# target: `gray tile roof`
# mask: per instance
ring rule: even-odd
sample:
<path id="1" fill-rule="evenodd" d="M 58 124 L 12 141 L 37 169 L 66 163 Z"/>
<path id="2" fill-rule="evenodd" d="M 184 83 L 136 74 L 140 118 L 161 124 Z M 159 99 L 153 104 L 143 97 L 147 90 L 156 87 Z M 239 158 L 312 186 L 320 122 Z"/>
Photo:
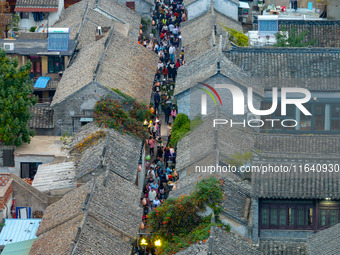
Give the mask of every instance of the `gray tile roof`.
<path id="1" fill-rule="evenodd" d="M 89 1 L 85 0 L 83 0 L 70 6 L 64 10 L 59 18 L 59 20 L 52 26 L 55 27 L 66 28 L 70 28 L 70 39 L 71 39 L 75 40 L 78 32 L 82 23 L 82 19 L 86 10 L 87 2 Z"/>
<path id="2" fill-rule="evenodd" d="M 174 94 L 176 95 L 196 85 L 197 82 L 201 82 L 216 74 L 217 72 L 217 67 L 218 55 L 217 50 L 213 48 L 196 58 L 182 66 L 178 70 L 178 75 L 176 79 L 176 85 Z"/>
<path id="3" fill-rule="evenodd" d="M 340 199 L 339 186 L 340 188 L 340 173 L 330 172 L 331 171 L 323 172 L 313 172 L 311 171 L 307 172 L 301 171 L 298 167 L 296 171 L 291 168 L 290 172 L 272 172 L 262 173 L 260 172 L 252 174 L 252 195 L 257 198 L 289 199 L 326 199 L 324 198 Z M 291 164 L 280 163 L 275 164 L 280 166 L 281 164 L 289 168 Z M 329 164 L 339 163 L 339 161 L 335 161 Z M 299 161 L 294 164 L 299 165 Z M 270 165 L 274 166 L 276 165 L 272 164 Z"/>
<path id="4" fill-rule="evenodd" d="M 278 87 L 303 87 L 312 90 L 338 90 L 340 78 L 340 49 L 309 48 L 235 48 L 230 51 L 225 51 L 225 55 L 236 65 L 263 84 L 265 88 Z"/>
<path id="5" fill-rule="evenodd" d="M 141 16 L 134 11 L 124 5 L 123 5 L 117 1 L 105 0 L 98 0 L 98 6 L 94 8 L 100 9 L 101 12 L 105 11 L 105 14 L 112 18 L 116 21 L 120 23 L 127 24 L 129 24 L 130 37 L 134 39 L 136 41 L 138 37 L 141 21 Z"/>
<path id="6" fill-rule="evenodd" d="M 222 181 L 222 185 L 221 187 L 225 196 L 222 202 L 222 206 L 225 214 L 236 218 L 242 221 L 246 219 L 243 218 L 247 198 L 250 199 L 251 193 L 251 186 L 247 181 L 243 181 L 233 173 L 216 173 L 215 177 Z M 198 182 L 204 178 L 210 177 L 210 173 L 195 172 L 182 177 L 180 173 L 180 179 L 178 180 L 177 189 L 176 191 L 170 191 L 169 197 L 173 198 L 177 198 L 183 195 L 189 195 L 195 190 L 195 186 Z M 214 165 L 212 161 L 208 166 Z"/>
<path id="7" fill-rule="evenodd" d="M 95 222 L 90 219 L 86 223 L 80 236 L 75 249 L 74 255 L 94 254 L 98 254 L 117 255 L 115 254 L 124 255 L 130 255 L 133 248 L 132 245 L 118 238 L 114 235 L 105 229 L 105 227 L 95 223 Z"/>
<path id="8" fill-rule="evenodd" d="M 226 254 L 235 255 L 262 255 L 263 253 L 252 247 L 251 243 L 248 240 L 241 236 L 236 233 L 232 232 L 226 233 L 225 231 L 218 227 L 214 227 L 214 235 L 212 253 L 214 255 Z"/>
<path id="9" fill-rule="evenodd" d="M 105 129 L 95 128 L 95 124 L 89 124 L 88 127 L 92 132 L 86 129 L 82 129 L 74 140 L 79 142 L 86 137 L 100 130 L 110 134 L 109 139 L 103 138 L 99 141 L 82 152 L 76 161 L 76 179 L 79 179 L 92 172 L 100 170 L 101 163 L 112 171 L 121 176 L 132 183 L 135 183 L 137 176 L 137 170 L 139 162 L 139 157 L 142 146 L 142 141 L 134 137 L 128 135 L 124 135 L 112 129 Z"/>
<path id="10" fill-rule="evenodd" d="M 188 21 L 183 23 L 181 27 L 182 41 L 182 45 L 185 49 L 185 58 L 186 62 L 189 62 L 201 54 L 207 52 L 216 45 L 218 47 L 219 42 L 220 34 L 225 34 L 225 31 L 222 29 L 221 24 L 237 30 L 242 30 L 242 27 L 240 23 L 216 11 L 212 12 L 209 8 L 209 10 L 197 17 Z M 216 24 L 216 36 L 214 27 Z M 225 36 L 223 39 L 225 40 Z"/>
<path id="11" fill-rule="evenodd" d="M 16 7 L 58 7 L 58 0 L 17 0 L 16 3 Z"/>
<path id="12" fill-rule="evenodd" d="M 79 40 L 79 48 L 95 41 L 95 33 L 98 26 L 105 27 L 110 27 L 115 23 L 118 27 L 121 24 L 125 24 L 128 31 L 129 37 L 136 41 L 139 34 L 139 27 L 141 20 L 141 16 L 127 7 L 115 1 L 100 0 L 97 5 L 95 0 L 82 0 L 82 1 L 73 5 L 66 9 L 64 13 L 54 27 L 66 27 L 70 28 L 70 38 Z M 79 38 L 76 36 L 79 31 Z"/>
<path id="13" fill-rule="evenodd" d="M 151 85 L 154 79 L 155 69 L 157 62 L 157 55 L 148 50 L 131 39 L 122 35 L 118 32 L 112 31 L 105 37 L 97 41 L 83 47 L 80 51 L 74 62 L 64 73 L 52 102 L 52 106 L 63 101 L 69 96 L 86 86 L 94 80 L 94 75 L 96 75 L 96 82 L 107 88 L 116 88 L 140 101 L 149 101 L 152 89 Z M 107 47 L 103 46 L 107 42 Z"/>
<path id="14" fill-rule="evenodd" d="M 339 254 L 340 246 L 339 239 L 340 241 L 340 223 L 329 228 L 312 235 L 308 237 L 307 242 L 308 255 L 335 255 Z"/>
<path id="15" fill-rule="evenodd" d="M 102 65 L 101 70 L 97 78 L 98 82 L 107 87 L 120 89 L 123 92 L 141 101 L 144 100 L 149 103 L 150 97 L 152 90 L 152 85 L 156 68 L 158 61 L 158 57 L 151 51 L 140 45 L 134 40 L 125 37 L 120 34 L 114 32 L 108 47 L 105 52 L 105 56 Z"/>
<path id="16" fill-rule="evenodd" d="M 340 48 L 340 39 L 338 35 L 340 32 L 340 20 L 279 20 L 279 30 L 285 27 L 290 35 L 294 27 L 297 33 L 300 33 L 304 31 L 308 31 L 310 32 L 306 37 L 308 41 L 315 39 L 317 40 L 317 44 L 311 45 L 311 47 L 333 47 Z M 258 24 L 254 23 L 253 31 L 258 29 Z"/>
<path id="17" fill-rule="evenodd" d="M 286 198 L 315 199 L 323 199 L 327 197 L 336 198 L 340 198 L 338 190 L 340 186 L 340 173 L 333 172 L 329 171 L 325 172 L 321 171 L 317 172 L 317 167 L 321 167 L 322 163 L 333 167 L 339 164 L 340 150 L 340 136 L 318 135 L 276 134 L 259 134 L 256 136 L 255 149 L 256 152 L 253 161 L 253 165 L 262 166 L 284 166 L 291 172 L 257 173 L 253 173 L 252 178 L 252 192 L 255 197 L 270 198 Z M 304 172 L 304 169 L 311 169 L 314 164 L 316 171 Z"/>
<path id="18" fill-rule="evenodd" d="M 208 254 L 217 255 L 227 254 L 234 255 L 262 255 L 263 253 L 257 249 L 252 247 L 251 242 L 234 232 L 228 232 L 228 233 L 219 227 L 214 226 L 212 231 L 210 232 L 210 236 L 207 242 L 203 242 L 197 243 L 184 250 L 175 254 L 182 255 L 210 255 Z"/>
<path id="19" fill-rule="evenodd" d="M 64 163 L 52 164 L 42 164 L 38 166 L 38 169 L 33 181 L 32 186 L 41 191 L 41 192 L 45 192 L 53 190 L 72 189 L 76 187 L 76 183 L 74 179 L 75 175 L 74 162 L 62 162 Z"/>
<path id="20" fill-rule="evenodd" d="M 62 254 L 64 255 L 73 253 L 81 255 L 88 254 L 110 254 L 114 255 L 118 254 L 127 255 L 131 254 L 133 246 L 127 242 L 117 237 L 91 218 L 83 218 L 80 216 L 69 221 L 39 236 L 38 238 L 34 243 L 30 252 L 31 255 L 47 255 Z"/>
<path id="21" fill-rule="evenodd" d="M 215 128 L 212 127 L 212 120 L 216 117 L 209 116 L 204 119 L 202 124 L 196 128 L 178 142 L 177 147 L 178 155 L 176 161 L 177 162 L 176 167 L 178 171 L 180 171 L 197 162 L 201 159 L 210 154 L 216 155 L 216 147 L 220 154 L 220 160 L 224 161 L 224 160 L 237 152 L 242 153 L 250 151 L 253 147 L 255 140 L 254 134 L 252 130 L 235 127 L 231 129 L 226 126 L 228 125 L 219 125 Z M 223 119 L 229 119 L 224 116 L 222 116 Z M 218 131 L 214 134 L 215 129 Z"/>
<path id="22" fill-rule="evenodd" d="M 294 160 L 298 159 L 302 160 L 303 159 L 313 160 L 314 159 L 335 160 L 339 159 L 340 155 L 340 135 L 318 135 L 320 134 L 313 135 L 283 134 L 267 134 L 261 133 L 256 136 L 255 148 L 260 151 L 260 155 L 267 158 L 274 158 L 279 154 L 279 160 L 285 158 Z"/>
<path id="23" fill-rule="evenodd" d="M 234 64 L 227 58 L 224 55 L 220 56 L 219 50 L 216 46 L 210 50 L 200 55 L 196 58 L 189 62 L 179 68 L 178 72 L 178 76 L 176 80 L 175 95 L 179 94 L 186 90 L 195 86 L 198 82 L 202 82 L 207 79 L 218 73 L 217 62 L 220 62 L 220 73 L 225 76 L 244 87 L 253 87 L 255 92 L 261 95 L 265 94 L 264 93 L 263 86 L 257 80 L 250 76 L 239 67 Z"/>
<path id="24" fill-rule="evenodd" d="M 53 115 L 53 109 L 47 105 L 43 104 L 37 104 L 31 108 L 32 116 L 32 118 L 30 119 L 28 124 L 30 128 L 47 129 L 54 128 Z"/>
<path id="25" fill-rule="evenodd" d="M 71 219 L 64 224 L 59 225 L 49 231 L 39 235 L 36 241 L 34 242 L 29 254 L 32 255 L 49 255 L 60 254 L 62 255 L 71 254 L 72 248 L 72 242 L 75 238 L 77 234 L 82 218 L 82 214 L 76 218 Z M 72 205 L 72 201 L 70 201 L 70 205 Z M 43 219 L 41 222 L 44 222 L 44 217 Z M 64 213 L 67 214 L 67 212 Z"/>
<path id="26" fill-rule="evenodd" d="M 304 242 L 284 241 L 262 241 L 261 239 L 259 250 L 261 250 L 262 251 L 264 255 L 307 255 L 307 250 L 306 243 Z"/>
<path id="27" fill-rule="evenodd" d="M 57 103 L 61 102 L 67 97 L 79 90 L 93 81 L 93 75 L 95 71 L 101 54 L 104 49 L 104 44 L 106 37 L 99 40 L 83 47 L 80 51 L 74 63 L 68 68 L 64 71 L 62 79 L 61 79 L 53 99 L 51 106 Z"/>
<path id="28" fill-rule="evenodd" d="M 65 254 L 69 252 L 73 240 L 75 239 L 77 254 L 93 254 L 88 251 L 91 250 L 104 251 L 122 249 L 124 255 L 131 245 L 126 244 L 122 244 L 122 240 L 132 240 L 136 237 L 143 211 L 139 205 L 140 203 L 141 190 L 133 184 L 109 170 L 105 173 L 95 177 L 95 179 L 68 193 L 59 201 L 49 206 L 46 210 L 42 221 L 37 232 L 38 239 L 34 245 L 33 251 L 39 250 L 46 245 L 45 253 L 32 253 L 35 254 L 56 254 L 52 252 L 54 246 L 59 251 L 58 254 Z M 95 236 L 102 236 L 103 238 L 99 242 Z M 46 243 L 47 238 L 53 239 L 51 243 Z M 121 242 L 121 246 L 116 244 Z M 106 253 L 109 254 L 118 254 L 116 253 Z"/>

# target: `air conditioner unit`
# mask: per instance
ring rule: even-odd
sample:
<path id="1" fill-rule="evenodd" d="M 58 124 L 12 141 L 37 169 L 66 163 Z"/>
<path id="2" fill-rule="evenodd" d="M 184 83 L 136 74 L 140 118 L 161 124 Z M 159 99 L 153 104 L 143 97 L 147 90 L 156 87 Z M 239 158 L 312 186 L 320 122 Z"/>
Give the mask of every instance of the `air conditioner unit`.
<path id="1" fill-rule="evenodd" d="M 13 51 L 14 49 L 14 43 L 4 43 L 4 49 L 7 51 Z"/>

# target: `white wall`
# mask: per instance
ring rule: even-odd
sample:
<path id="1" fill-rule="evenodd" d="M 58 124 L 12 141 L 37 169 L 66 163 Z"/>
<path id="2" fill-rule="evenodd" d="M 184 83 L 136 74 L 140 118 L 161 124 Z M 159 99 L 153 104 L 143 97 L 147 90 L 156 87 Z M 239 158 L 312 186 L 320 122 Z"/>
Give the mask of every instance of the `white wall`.
<path id="1" fill-rule="evenodd" d="M 53 24 L 59 19 L 60 15 L 64 9 L 64 0 L 59 0 L 58 7 L 58 11 L 56 12 L 50 12 L 48 16 L 48 19 L 44 19 L 40 22 L 35 22 L 33 17 L 33 13 L 31 11 L 29 14 L 29 19 L 20 19 L 19 29 L 27 29 L 29 30 L 32 26 L 37 27 L 43 25 L 44 25 L 44 27 L 55 25 Z M 20 15 L 20 11 L 16 14 Z"/>
<path id="2" fill-rule="evenodd" d="M 188 11 L 188 20 L 192 19 L 199 16 L 200 15 L 206 11 L 210 8 L 211 1 L 209 0 L 199 0 L 192 3 L 185 7 Z"/>
<path id="3" fill-rule="evenodd" d="M 55 158 L 54 156 L 21 156 L 19 157 L 15 157 L 15 167 L 1 167 L 0 169 L 0 173 L 11 173 L 15 174 L 20 177 L 21 173 L 21 162 L 41 162 L 44 164 L 46 164 L 54 162 Z"/>
<path id="4" fill-rule="evenodd" d="M 219 12 L 227 16 L 236 20 L 238 20 L 238 4 L 235 3 L 229 0 L 214 0 L 214 8 Z M 211 5 L 211 0 L 198 0 L 194 2 L 185 7 L 188 11 L 188 18 L 189 20 L 199 16 L 203 13 L 210 9 Z"/>
<path id="5" fill-rule="evenodd" d="M 231 1 L 227 0 L 214 0 L 214 9 L 225 15 L 236 20 L 238 20 L 238 5 L 235 3 Z"/>

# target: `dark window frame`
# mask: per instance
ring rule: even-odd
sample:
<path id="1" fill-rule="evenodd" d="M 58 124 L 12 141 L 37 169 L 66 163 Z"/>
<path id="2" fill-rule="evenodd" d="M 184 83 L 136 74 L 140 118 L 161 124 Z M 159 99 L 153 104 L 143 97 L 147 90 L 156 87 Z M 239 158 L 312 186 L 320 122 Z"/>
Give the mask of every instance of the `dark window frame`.
<path id="1" fill-rule="evenodd" d="M 284 203 L 265 203 L 260 205 L 259 225 L 260 229 L 295 230 L 314 230 L 316 208 L 314 204 L 306 204 L 300 203 L 302 204 Z M 269 220 L 268 221 L 268 225 L 262 225 L 262 217 L 263 209 L 268 209 Z M 303 225 L 299 226 L 298 223 L 298 212 L 299 208 L 304 210 L 303 217 Z M 280 209 L 285 209 L 285 224 L 283 225 L 280 224 Z M 289 216 L 289 209 L 294 209 L 294 225 L 289 225 L 289 219 L 292 219 Z M 276 209 L 276 224 L 272 224 L 272 216 L 271 211 Z M 312 210 L 312 223 L 313 224 L 309 225 L 308 218 L 308 213 L 311 208 Z"/>

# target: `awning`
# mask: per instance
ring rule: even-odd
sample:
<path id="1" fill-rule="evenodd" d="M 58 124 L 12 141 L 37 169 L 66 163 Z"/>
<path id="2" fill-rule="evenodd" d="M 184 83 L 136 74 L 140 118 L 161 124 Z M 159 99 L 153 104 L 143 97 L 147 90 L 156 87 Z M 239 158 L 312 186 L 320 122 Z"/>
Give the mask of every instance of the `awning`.
<path id="1" fill-rule="evenodd" d="M 249 4 L 246 2 L 239 1 L 239 8 L 248 9 L 250 8 Z"/>
<path id="2" fill-rule="evenodd" d="M 51 78 L 49 77 L 39 77 L 35 83 L 34 88 L 46 88 L 46 87 L 48 83 Z"/>
<path id="3" fill-rule="evenodd" d="M 92 122 L 93 120 L 93 118 L 80 118 L 80 122 Z"/>
<path id="4" fill-rule="evenodd" d="M 57 12 L 58 10 L 58 8 L 50 7 L 52 8 L 47 8 L 31 7 L 15 7 L 14 11 L 17 12 Z"/>
<path id="5" fill-rule="evenodd" d="M 34 242 L 36 239 L 37 238 L 29 240 L 8 244 L 7 244 L 1 254 L 8 255 L 28 255 Z"/>

